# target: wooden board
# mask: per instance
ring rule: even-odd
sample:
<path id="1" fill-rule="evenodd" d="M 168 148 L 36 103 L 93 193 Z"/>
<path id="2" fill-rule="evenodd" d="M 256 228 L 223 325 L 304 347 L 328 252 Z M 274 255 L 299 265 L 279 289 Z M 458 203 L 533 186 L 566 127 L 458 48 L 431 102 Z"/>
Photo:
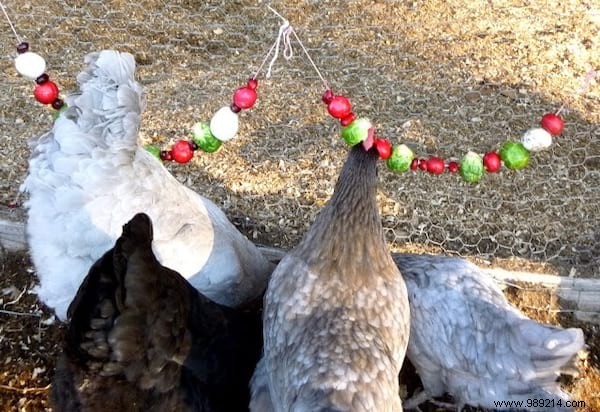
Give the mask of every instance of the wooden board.
<path id="1" fill-rule="evenodd" d="M 28 249 L 25 235 L 24 218 L 23 214 L 20 209 L 16 209 L 0 208 L 0 248 L 9 251 L 20 251 Z"/>
<path id="2" fill-rule="evenodd" d="M 500 283 L 503 286 L 516 283 L 528 283 L 551 289 L 557 296 L 574 306 L 573 313 L 577 319 L 587 322 L 600 323 L 600 280 L 594 279 L 586 279 L 506 270 L 497 268 L 487 269 L 481 269 Z M 27 247 L 25 232 L 24 215 L 20 209 L 12 209 L 0 208 L 0 249 L 12 252 L 25 251 Z M 258 245 L 261 250 L 270 261 L 277 262 L 283 257 L 286 251 L 268 246 Z"/>

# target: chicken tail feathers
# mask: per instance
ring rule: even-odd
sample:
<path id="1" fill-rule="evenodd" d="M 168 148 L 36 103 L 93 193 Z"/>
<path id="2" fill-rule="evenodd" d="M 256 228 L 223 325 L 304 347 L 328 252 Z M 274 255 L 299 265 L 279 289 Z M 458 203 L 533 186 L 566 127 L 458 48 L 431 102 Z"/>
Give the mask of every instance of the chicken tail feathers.
<path id="1" fill-rule="evenodd" d="M 137 148 L 137 136 L 141 115 L 144 105 L 143 91 L 142 87 L 135 79 L 135 60 L 131 54 L 119 52 L 114 50 L 105 50 L 100 52 L 92 53 L 86 56 L 85 61 L 89 66 L 76 77 L 80 87 L 80 94 L 68 96 L 66 101 L 69 108 L 63 115 L 76 125 L 76 129 L 65 135 L 66 139 L 60 139 L 63 135 L 61 122 L 57 122 L 55 129 L 55 139 L 61 143 L 68 143 L 74 131 L 85 134 L 87 140 L 93 142 L 98 146 L 112 151 L 131 150 Z"/>
<path id="2" fill-rule="evenodd" d="M 532 321 L 524 322 L 519 326 L 523 337 L 531 349 L 531 360 L 535 366 L 536 374 L 536 379 L 543 381 L 547 379 L 554 381 L 557 375 L 562 374 L 567 374 L 572 375 L 578 372 L 577 363 L 577 353 L 584 348 L 584 339 L 583 330 L 576 328 L 564 329 L 546 325 L 542 325 Z"/>
<path id="3" fill-rule="evenodd" d="M 58 358 L 56 365 L 54 378 L 50 395 L 50 399 L 56 410 L 60 410 L 66 412 L 71 412 L 80 411 L 82 407 L 76 388 L 75 379 L 68 360 L 64 354 Z"/>
<path id="4" fill-rule="evenodd" d="M 584 348 L 584 336 L 581 329 L 573 328 L 567 329 L 541 324 L 527 319 L 518 325 L 520 335 L 529 347 L 531 370 L 523 370 L 524 376 L 517 382 L 512 382 L 508 395 L 526 402 L 535 402 L 539 407 L 534 404 L 527 410 L 538 411 L 572 411 L 570 404 L 571 398 L 569 394 L 562 390 L 557 379 L 561 374 L 574 375 L 578 373 L 577 360 L 577 353 Z"/>
<path id="5" fill-rule="evenodd" d="M 153 229 L 151 220 L 148 215 L 142 213 L 138 213 L 127 223 L 123 227 L 122 235 L 117 241 L 115 249 L 115 255 L 124 255 L 124 257 L 129 257 L 133 252 L 139 248 L 145 248 L 147 252 L 151 251 L 151 246 L 153 238 Z"/>
<path id="6" fill-rule="evenodd" d="M 190 348 L 190 334 L 187 328 L 192 288 L 176 273 L 160 265 L 152 253 L 152 222 L 146 214 L 138 214 L 123 227 L 123 232 L 115 246 L 93 265 L 69 308 L 70 323 L 67 334 L 67 353 L 76 361 L 79 368 L 97 373 L 103 376 L 123 376 L 142 390 L 152 389 L 162 393 L 171 390 L 179 381 L 181 366 Z"/>

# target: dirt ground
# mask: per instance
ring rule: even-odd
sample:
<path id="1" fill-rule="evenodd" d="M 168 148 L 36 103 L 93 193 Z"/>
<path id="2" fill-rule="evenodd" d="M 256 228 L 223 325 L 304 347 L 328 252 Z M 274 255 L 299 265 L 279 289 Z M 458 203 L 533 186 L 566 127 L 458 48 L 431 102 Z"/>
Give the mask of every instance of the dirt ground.
<path id="1" fill-rule="evenodd" d="M 34 272 L 25 254 L 5 254 L 0 261 L 0 269 L 4 275 L 0 278 L 1 306 L 0 317 L 0 352 L 4 355 L 0 362 L 0 411 L 40 411 L 49 410 L 48 397 L 56 357 L 61 351 L 61 341 L 65 325 L 55 320 L 51 311 L 37 300 L 31 289 L 35 284 Z M 581 354 L 579 361 L 580 374 L 576 378 L 563 378 L 564 387 L 572 394 L 574 400 L 584 402 L 585 406 L 577 410 L 594 412 L 600 410 L 600 326 L 578 322 L 568 315 L 557 311 L 559 307 L 557 302 L 549 292 L 525 292 L 516 288 L 511 288 L 506 292 L 512 302 L 532 318 L 543 322 L 570 327 L 579 327 L 583 329 L 586 337 L 587 351 Z M 410 364 L 404 366 L 401 376 L 401 389 L 404 396 L 410 395 L 421 388 L 419 379 Z M 444 410 L 429 404 L 422 408 L 423 412 L 440 411 Z"/>
<path id="2" fill-rule="evenodd" d="M 269 3 L 288 18 L 333 89 L 351 98 L 357 114 L 373 119 L 381 136 L 410 145 L 420 158 L 435 155 L 457 160 L 470 149 L 480 153 L 496 149 L 507 139 L 519 139 L 524 131 L 537 125 L 541 116 L 566 104 L 564 133 L 548 151 L 534 154 L 530 166 L 522 171 L 488 175 L 477 185 L 467 184 L 455 175 L 430 176 L 423 173 L 393 174 L 381 167 L 378 197 L 387 237 L 393 250 L 457 254 L 503 267 L 600 279 L 600 88 L 597 81 L 581 93 L 582 79 L 590 69 L 600 70 L 600 8 L 596 1 L 541 2 L 509 0 L 469 1 L 303 1 Z M 19 34 L 48 60 L 48 72 L 65 92 L 75 89 L 75 77 L 86 53 L 112 47 L 135 54 L 140 81 L 147 91 L 147 104 L 140 133 L 141 142 L 166 145 L 188 136 L 193 122 L 209 119 L 216 109 L 230 102 L 231 93 L 253 74 L 275 37 L 279 22 L 260 1 L 99 1 L 65 0 L 50 2 L 4 1 Z M 286 248 L 295 244 L 331 193 L 345 150 L 337 124 L 327 115 L 320 101 L 323 85 L 296 44 L 292 61 L 277 60 L 271 79 L 260 79 L 258 104 L 243 114 L 239 136 L 214 154 L 196 156 L 188 166 L 168 165 L 178 179 L 217 202 L 251 240 Z M 8 254 L 0 263 L 0 407 L 6 410 L 43 410 L 62 330 L 31 291 L 36 278 L 25 255 Z M 17 193 L 26 171 L 28 154 L 27 140 L 51 128 L 51 114 L 31 98 L 32 85 L 16 74 L 12 61 L 16 42 L 8 25 L 0 17 L 0 84 L 0 204 L 21 207 L 23 199 Z M 589 411 L 600 410 L 600 333 L 597 326 L 575 322 L 546 291 L 525 292 L 514 290 L 507 292 L 531 317 L 556 324 L 584 327 L 590 353 L 580 361 L 582 376 L 566 384 L 576 400 L 585 400 Z"/>

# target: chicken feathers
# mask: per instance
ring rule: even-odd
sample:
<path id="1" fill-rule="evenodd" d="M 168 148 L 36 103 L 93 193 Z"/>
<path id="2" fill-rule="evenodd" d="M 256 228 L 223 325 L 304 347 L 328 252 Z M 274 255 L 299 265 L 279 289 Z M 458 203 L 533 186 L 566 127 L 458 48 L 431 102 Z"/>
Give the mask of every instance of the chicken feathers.
<path id="1" fill-rule="evenodd" d="M 152 224 L 147 215 L 139 214 L 126 224 L 115 246 L 93 265 L 69 308 L 69 322 L 64 356 L 58 362 L 52 396 L 56 410 L 67 411 L 144 410 L 247 411 L 249 399 L 248 383 L 260 355 L 262 344 L 260 311 L 255 308 L 233 309 L 216 304 L 202 295 L 177 273 L 159 264 L 152 251 Z"/>
<path id="2" fill-rule="evenodd" d="M 43 302 L 55 310 L 59 318 L 64 319 L 68 305 L 89 268 L 119 237 L 122 225 L 137 212 L 144 212 L 152 218 L 157 234 L 152 245 L 160 262 L 178 272 L 211 299 L 228 306 L 238 306 L 254 299 L 263 293 L 273 267 L 247 239 L 231 224 L 223 213 L 214 203 L 183 186 L 150 154 L 136 143 L 144 103 L 142 86 L 134 79 L 135 63 L 131 54 L 107 50 L 89 55 L 84 59 L 88 67 L 78 76 L 79 94 L 67 97 L 68 108 L 57 118 L 51 131 L 31 142 L 32 149 L 28 175 L 22 187 L 30 195 L 25 205 L 27 212 L 27 234 L 32 258 L 40 283 L 37 293 Z"/>
<path id="3" fill-rule="evenodd" d="M 352 149 L 342 170 L 333 196 L 321 212 L 298 246 L 283 258 L 272 275 L 265 297 L 264 320 L 264 371 L 259 368 L 253 382 L 258 386 L 265 378 L 259 374 L 266 372 L 269 388 L 266 399 L 271 398 L 274 411 L 402 411 L 398 388 L 398 374 L 405 354 L 409 329 L 409 312 L 406 287 L 386 247 L 375 197 L 377 177 L 376 166 L 378 156 L 375 150 L 366 152 L 360 144 Z M 253 393 L 260 393 L 255 385 Z M 260 403 L 254 398 L 252 405 Z"/>
<path id="4" fill-rule="evenodd" d="M 584 344 L 582 330 L 573 328 L 565 329 L 535 322 L 510 305 L 495 281 L 465 259 L 439 256 L 394 254 L 393 258 L 402 273 L 408 289 L 411 312 L 411 330 L 407 356 L 416 368 L 428 396 L 435 397 L 448 393 L 453 396 L 460 410 L 464 404 L 500 410 L 493 401 L 526 401 L 530 399 L 555 400 L 564 406 L 569 398 L 556 381 L 560 373 L 571 373 L 575 371 L 573 359 Z M 566 411 L 572 409 L 564 407 L 526 408 L 526 410 L 546 410 Z"/>

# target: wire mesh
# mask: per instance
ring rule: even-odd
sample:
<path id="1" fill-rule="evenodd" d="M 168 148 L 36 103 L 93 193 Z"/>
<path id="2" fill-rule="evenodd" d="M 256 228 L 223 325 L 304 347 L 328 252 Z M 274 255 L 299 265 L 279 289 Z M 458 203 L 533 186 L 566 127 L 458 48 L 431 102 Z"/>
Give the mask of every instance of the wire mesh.
<path id="1" fill-rule="evenodd" d="M 467 184 L 455 175 L 430 176 L 423 172 L 395 175 L 381 167 L 379 196 L 386 236 L 395 250 L 441 251 L 460 255 L 533 262 L 547 272 L 584 277 L 600 277 L 600 161 L 599 92 L 595 83 L 586 94 L 575 94 L 582 77 L 592 67 L 599 68 L 599 9 L 592 1 L 567 2 L 546 10 L 534 3 L 506 1 L 474 2 L 352 1 L 270 2 L 278 11 L 287 16 L 335 91 L 349 96 L 357 113 L 373 120 L 382 136 L 410 145 L 420 158 L 435 155 L 457 160 L 470 149 L 480 153 L 496 149 L 507 139 L 516 140 L 544 114 L 567 102 L 566 129 L 549 151 L 534 154 L 531 164 L 525 171 L 488 174 L 480 184 Z M 189 136 L 193 122 L 207 120 L 219 107 L 230 103 L 231 93 L 253 73 L 273 41 L 280 21 L 261 2 L 241 1 L 110 1 L 5 2 L 19 35 L 48 60 L 49 74 L 65 92 L 76 89 L 75 79 L 86 53 L 112 47 L 135 54 L 139 77 L 148 95 L 140 136 L 142 142 L 164 145 Z M 278 60 L 272 78 L 260 81 L 258 105 L 243 115 L 239 137 L 215 154 L 197 156 L 189 166 L 168 165 L 178 179 L 218 202 L 251 238 L 284 247 L 295 244 L 329 195 L 345 153 L 336 125 L 319 102 L 323 86 L 297 46 L 292 61 Z M 12 64 L 15 42 L 8 25 L 0 19 L 0 65 L 2 89 L 0 96 L 0 164 L 2 201 L 14 199 L 25 172 L 28 152 L 24 141 L 50 128 L 51 116 L 30 97 L 32 84 L 17 76 Z"/>

